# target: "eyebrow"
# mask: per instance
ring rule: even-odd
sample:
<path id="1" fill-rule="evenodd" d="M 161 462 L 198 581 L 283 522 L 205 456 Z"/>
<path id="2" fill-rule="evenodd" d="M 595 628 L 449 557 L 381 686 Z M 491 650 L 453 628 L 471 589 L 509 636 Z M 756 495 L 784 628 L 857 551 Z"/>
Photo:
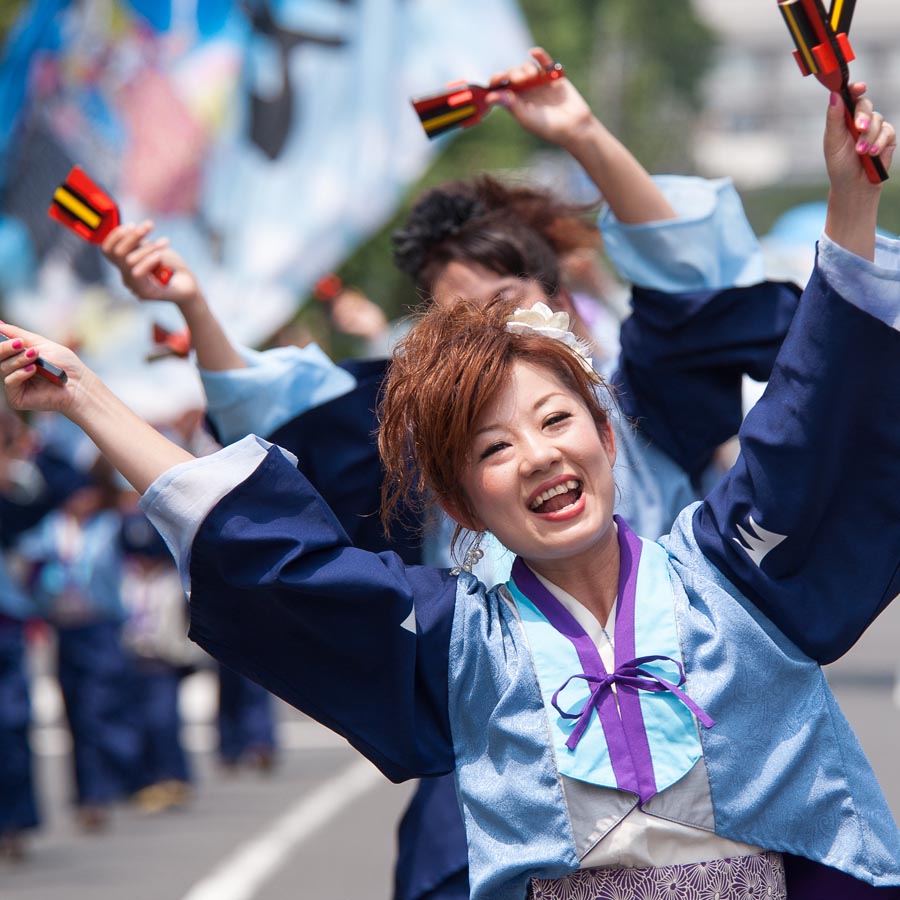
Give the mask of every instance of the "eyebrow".
<path id="1" fill-rule="evenodd" d="M 561 391 L 553 390 L 539 398 L 531 407 L 531 411 L 535 412 L 554 398 L 558 396 L 565 396 Z M 496 423 L 492 423 L 476 430 L 473 435 L 473 439 L 491 430 L 498 430 L 503 427 Z"/>

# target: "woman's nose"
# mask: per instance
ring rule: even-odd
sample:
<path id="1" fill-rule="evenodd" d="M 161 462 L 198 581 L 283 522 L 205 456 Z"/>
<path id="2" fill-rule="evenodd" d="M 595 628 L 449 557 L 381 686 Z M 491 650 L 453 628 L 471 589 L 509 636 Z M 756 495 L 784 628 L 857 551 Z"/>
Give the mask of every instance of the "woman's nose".
<path id="1" fill-rule="evenodd" d="M 534 435 L 525 441 L 523 457 L 523 466 L 526 472 L 540 471 L 548 468 L 560 459 L 561 455 L 554 443 L 541 435 Z"/>

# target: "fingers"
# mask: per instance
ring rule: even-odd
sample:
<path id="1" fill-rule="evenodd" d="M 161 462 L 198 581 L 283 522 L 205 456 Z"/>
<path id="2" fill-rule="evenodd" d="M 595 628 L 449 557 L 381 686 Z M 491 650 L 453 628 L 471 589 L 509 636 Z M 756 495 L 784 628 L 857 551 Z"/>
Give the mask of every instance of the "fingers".
<path id="1" fill-rule="evenodd" d="M 160 238 L 154 241 L 143 243 L 125 257 L 125 261 L 131 272 L 133 278 L 138 279 L 150 275 L 161 261 L 163 251 L 169 244 L 168 238 Z"/>
<path id="2" fill-rule="evenodd" d="M 867 131 L 870 125 L 873 113 L 873 104 L 868 98 L 860 97 L 856 100 L 854 112 L 854 123 L 857 129 L 861 132 Z"/>
<path id="3" fill-rule="evenodd" d="M 884 117 L 874 109 L 872 101 L 864 96 L 867 89 L 865 82 L 859 82 L 849 85 L 850 94 L 855 102 L 854 117 L 854 125 L 860 133 L 855 149 L 859 155 L 881 156 L 885 150 L 896 145 L 896 133 L 892 125 L 885 122 Z"/>
<path id="4" fill-rule="evenodd" d="M 3 374 L 4 385 L 10 389 L 14 389 L 20 386 L 36 375 L 37 371 L 37 366 L 32 363 L 28 364 L 24 364 L 22 368 L 18 368 L 6 374 L 5 370 L 1 368 L 0 370 Z"/>
<path id="5" fill-rule="evenodd" d="M 861 132 L 856 148 L 857 154 L 883 158 L 885 166 L 889 166 L 897 141 L 896 131 L 890 123 L 886 122 L 881 114 L 874 112 L 872 116 L 870 126 L 865 132 Z"/>
<path id="6" fill-rule="evenodd" d="M 494 74 L 489 81 L 489 87 L 497 87 L 501 82 L 506 81 L 515 86 L 533 80 L 535 75 L 554 64 L 553 58 L 541 47 L 535 47 L 530 50 L 531 60 L 504 72 Z"/>
<path id="7" fill-rule="evenodd" d="M 861 130 L 856 146 L 856 152 L 862 155 L 868 154 L 877 155 L 884 146 L 879 147 L 879 142 L 882 137 L 884 122 L 883 115 L 873 111 L 868 118 L 857 116 L 857 127 Z M 859 122 L 861 118 L 866 127 L 860 128 Z"/>
<path id="8" fill-rule="evenodd" d="M 540 65 L 530 61 L 528 62 L 509 70 L 508 77 L 511 85 L 515 86 L 532 81 L 541 69 Z"/>
<path id="9" fill-rule="evenodd" d="M 153 228 L 153 221 L 147 220 L 139 224 L 127 223 L 119 226 L 111 231 L 101 245 L 101 250 L 113 263 L 121 267 L 125 262 L 127 256 L 135 250 L 144 240 Z"/>
<path id="10" fill-rule="evenodd" d="M 39 342 L 43 340 L 42 336 L 6 322 L 0 322 L 0 358 L 10 354 L 11 350 L 5 338 L 9 337 L 14 345 L 17 339 L 21 340 L 26 347 Z"/>
<path id="11" fill-rule="evenodd" d="M 880 185 L 879 169 L 888 170 L 897 145 L 896 129 L 874 108 L 871 100 L 865 96 L 866 84 L 859 82 L 849 85 L 845 96 L 853 105 L 852 127 L 848 127 L 847 108 L 841 94 L 832 93 L 827 114 L 824 141 L 825 157 L 832 189 L 856 192 Z M 878 157 L 882 162 L 875 168 L 866 158 Z"/>
<path id="12" fill-rule="evenodd" d="M 541 47 L 535 47 L 530 50 L 530 54 L 542 69 L 544 69 L 554 65 L 555 61 L 545 49 Z"/>
<path id="13" fill-rule="evenodd" d="M 0 341 L 0 373 L 7 384 L 14 384 L 28 379 L 35 373 L 36 369 L 35 363 L 39 355 L 37 350 L 32 347 L 28 347 L 23 337 L 11 336 L 9 340 Z M 4 325 L 4 329 L 13 330 L 12 327 Z M 13 375 L 19 376 L 11 381 Z"/>

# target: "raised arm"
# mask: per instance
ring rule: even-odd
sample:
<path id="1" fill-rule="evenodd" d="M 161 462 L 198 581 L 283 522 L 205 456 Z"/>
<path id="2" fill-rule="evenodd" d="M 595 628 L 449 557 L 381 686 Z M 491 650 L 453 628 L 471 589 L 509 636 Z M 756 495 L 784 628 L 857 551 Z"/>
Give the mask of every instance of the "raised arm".
<path id="1" fill-rule="evenodd" d="M 207 400 L 207 413 L 217 438 L 225 445 L 252 433 L 269 436 L 284 424 L 307 410 L 332 400 L 353 389 L 355 382 L 351 375 L 339 367 L 314 343 L 304 347 L 285 347 L 259 352 L 233 344 L 209 305 L 194 274 L 181 257 L 170 248 L 166 238 L 148 240 L 153 223 L 123 225 L 111 232 L 101 247 L 105 255 L 121 271 L 123 282 L 139 300 L 161 300 L 173 302 L 180 310 L 191 333 L 191 339 Z M 161 284 L 151 273 L 161 263 L 172 269 L 173 275 L 167 285 Z"/>
<path id="2" fill-rule="evenodd" d="M 5 323 L 0 323 L 0 331 L 12 339 L 0 344 L 0 369 L 9 405 L 12 409 L 50 411 L 65 415 L 86 433 L 120 473 L 141 493 L 164 472 L 179 463 L 192 460 L 193 456 L 170 441 L 145 422 L 116 397 L 109 389 L 73 352 L 38 335 Z M 38 355 L 64 368 L 69 376 L 65 386 L 57 386 L 37 376 L 33 361 Z"/>
<path id="3" fill-rule="evenodd" d="M 597 187 L 619 220 L 631 224 L 674 218 L 677 213 L 644 168 L 624 145 L 599 121 L 574 85 L 566 78 L 521 93 L 499 90 L 488 95 L 487 100 L 504 106 L 526 130 L 568 151 L 579 163 Z M 514 84 L 523 82 L 534 76 L 534 63 L 529 62 L 492 77 L 491 86 L 507 78 Z M 552 65 L 553 60 L 543 48 L 534 48 L 530 54 L 540 67 Z"/>
<path id="4" fill-rule="evenodd" d="M 149 239 L 154 223 L 147 221 L 138 224 L 128 223 L 113 229 L 100 247 L 109 261 L 119 269 L 124 285 L 140 300 L 170 301 L 179 308 L 191 333 L 192 345 L 196 351 L 198 367 L 211 371 L 219 371 L 243 368 L 247 365 L 237 349 L 231 342 L 210 307 L 193 272 L 179 254 L 170 248 L 167 237 Z M 151 274 L 160 263 L 168 267 L 174 272 L 168 283 L 164 285 Z"/>
<path id="5" fill-rule="evenodd" d="M 252 437 L 197 461 L 129 411 L 73 353 L 36 335 L 3 323 L 0 329 L 13 339 L 0 344 L 0 369 L 11 408 L 61 412 L 82 428 L 143 497 L 142 507 L 170 545 L 191 598 L 191 637 L 230 667 L 248 676 L 344 736 L 394 780 L 445 773 L 453 768 L 447 693 L 447 659 L 457 582 L 446 570 L 407 568 L 396 554 L 374 554 L 353 547 L 335 517 L 296 468 L 296 460 Z M 38 353 L 67 370 L 68 383 L 60 388 L 35 377 L 33 360 Z"/>
<path id="6" fill-rule="evenodd" d="M 741 456 L 733 469 L 694 513 L 691 528 L 701 550 L 777 627 L 815 659 L 826 663 L 842 655 L 900 590 L 900 468 L 900 399 L 895 387 L 900 378 L 900 243 L 875 238 L 875 223 L 881 187 L 869 184 L 846 130 L 840 103 L 829 106 L 824 148 L 831 185 L 826 233 L 819 245 L 817 265 L 763 397 L 740 428 Z M 896 142 L 895 130 L 874 114 L 867 99 L 858 104 L 857 117 L 868 118 L 865 139 L 889 166 Z"/>

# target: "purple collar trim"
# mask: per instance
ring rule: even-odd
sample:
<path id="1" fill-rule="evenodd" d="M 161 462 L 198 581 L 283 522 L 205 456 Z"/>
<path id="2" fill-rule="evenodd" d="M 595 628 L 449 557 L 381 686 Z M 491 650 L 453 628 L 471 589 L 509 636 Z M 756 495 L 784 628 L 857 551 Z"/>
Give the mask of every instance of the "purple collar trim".
<path id="1" fill-rule="evenodd" d="M 666 656 L 646 656 L 635 659 L 635 598 L 642 543 L 621 518 L 617 516 L 620 567 L 615 635 L 615 671 L 609 674 L 593 641 L 562 603 L 553 596 L 519 557 L 513 564 L 512 577 L 518 587 L 555 629 L 573 644 L 584 671 L 571 676 L 554 693 L 552 703 L 563 718 L 578 720 L 565 745 L 574 751 L 585 732 L 595 709 L 598 715 L 609 750 L 610 761 L 618 788 L 637 794 L 643 804 L 657 793 L 650 749 L 640 705 L 639 691 L 659 692 L 670 691 L 689 708 L 707 728 L 716 724 L 681 688 L 685 681 L 685 673 L 680 663 Z M 574 679 L 583 679 L 590 687 L 590 695 L 579 712 L 567 713 L 557 703 L 558 694 Z M 678 669 L 677 683 L 670 682 L 643 668 L 644 664 L 667 659 Z M 618 705 L 610 687 L 617 685 Z"/>

